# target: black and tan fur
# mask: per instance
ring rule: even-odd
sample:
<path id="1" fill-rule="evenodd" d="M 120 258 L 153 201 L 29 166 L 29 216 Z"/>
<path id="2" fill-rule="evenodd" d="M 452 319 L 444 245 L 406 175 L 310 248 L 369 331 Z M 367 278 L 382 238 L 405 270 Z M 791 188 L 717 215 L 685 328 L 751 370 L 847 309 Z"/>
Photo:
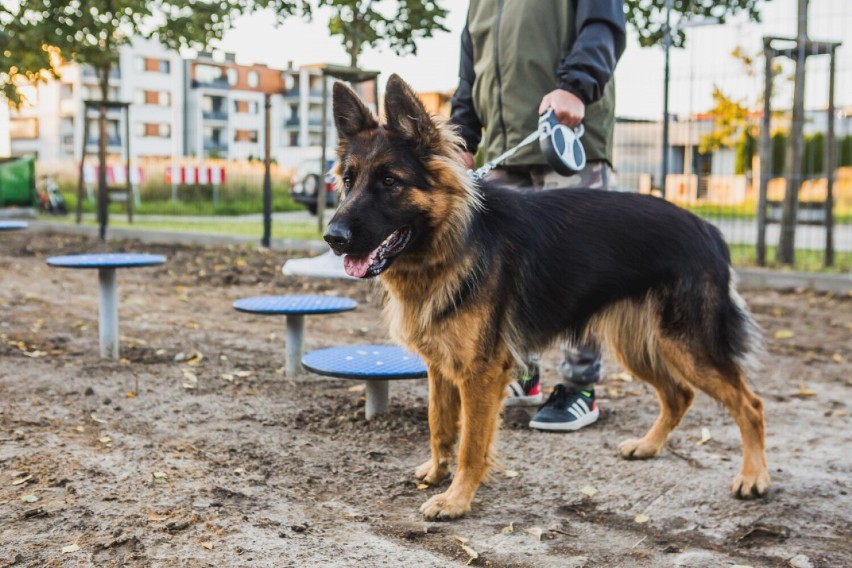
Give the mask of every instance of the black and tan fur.
<path id="1" fill-rule="evenodd" d="M 449 488 L 420 507 L 426 518 L 455 518 L 468 511 L 475 492 L 487 474 L 504 393 L 517 362 L 525 353 L 540 351 L 559 339 L 597 338 L 608 346 L 624 369 L 655 387 L 660 403 L 660 416 L 645 437 L 623 441 L 618 450 L 623 458 L 649 458 L 658 454 L 692 402 L 696 388 L 723 403 L 740 428 L 743 441 L 743 468 L 731 487 L 738 498 L 762 496 L 770 485 L 765 456 L 763 404 L 747 385 L 750 364 L 760 345 L 759 333 L 732 281 L 728 250 L 716 228 L 666 201 L 648 196 L 580 189 L 525 193 L 472 183 L 458 158 L 459 140 L 452 129 L 429 116 L 406 83 L 394 75 L 386 85 L 386 123 L 380 123 L 348 88 L 338 83 L 334 89 L 334 113 L 340 140 L 336 170 L 343 199 L 324 237 L 358 277 L 379 276 L 387 292 L 386 314 L 394 338 L 423 357 L 429 369 L 431 458 L 416 470 L 416 476 L 435 486 L 449 476 L 458 441 L 457 469 Z"/>

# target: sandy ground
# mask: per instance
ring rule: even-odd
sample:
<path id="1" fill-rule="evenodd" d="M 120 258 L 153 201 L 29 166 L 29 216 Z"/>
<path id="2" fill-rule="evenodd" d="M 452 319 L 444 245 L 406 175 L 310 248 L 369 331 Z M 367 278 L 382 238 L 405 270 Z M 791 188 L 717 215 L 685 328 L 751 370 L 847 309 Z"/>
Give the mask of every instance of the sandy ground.
<path id="1" fill-rule="evenodd" d="M 533 409 L 515 408 L 504 413 L 500 446 L 502 469 L 477 495 L 472 512 L 463 520 L 441 523 L 425 522 L 417 513 L 420 503 L 443 488 L 419 488 L 411 473 L 429 455 L 425 380 L 393 384 L 390 413 L 366 423 L 358 383 L 312 376 L 284 377 L 284 319 L 235 313 L 230 303 L 244 296 L 306 292 L 345 295 L 360 301 L 356 312 L 306 319 L 306 349 L 388 340 L 371 283 L 300 279 L 280 274 L 285 254 L 237 248 L 165 247 L 126 242 L 103 244 L 86 238 L 20 232 L 0 234 L 0 566 L 420 566 L 690 566 L 852 566 L 852 472 L 850 415 L 852 376 L 852 298 L 793 291 L 759 291 L 744 294 L 767 336 L 766 368 L 752 383 L 767 405 L 769 467 L 775 484 L 766 500 L 744 503 L 730 498 L 727 488 L 739 468 L 740 436 L 725 410 L 702 394 L 659 459 L 628 463 L 615 456 L 619 440 L 645 433 L 658 411 L 653 393 L 607 361 L 599 394 L 603 417 L 593 426 L 576 434 L 545 434 L 525 427 Z M 166 266 L 119 271 L 122 361 L 99 360 L 97 345 L 97 289 L 95 272 L 48 268 L 45 256 L 90 251 L 142 251 L 168 255 Z M 559 357 L 555 350 L 544 354 L 545 385 L 552 388 Z"/>

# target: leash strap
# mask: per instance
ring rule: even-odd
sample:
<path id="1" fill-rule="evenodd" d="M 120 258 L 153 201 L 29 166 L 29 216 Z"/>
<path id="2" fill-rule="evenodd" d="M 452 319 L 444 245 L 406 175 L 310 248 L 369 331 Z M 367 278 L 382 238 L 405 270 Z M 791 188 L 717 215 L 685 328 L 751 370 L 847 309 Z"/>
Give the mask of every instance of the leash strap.
<path id="1" fill-rule="evenodd" d="M 474 181 L 482 181 L 487 174 L 501 163 L 513 155 L 523 147 L 539 139 L 540 134 L 539 130 L 535 130 L 516 146 L 508 150 L 493 160 L 487 162 L 481 167 L 474 171 L 469 169 L 469 174 Z"/>

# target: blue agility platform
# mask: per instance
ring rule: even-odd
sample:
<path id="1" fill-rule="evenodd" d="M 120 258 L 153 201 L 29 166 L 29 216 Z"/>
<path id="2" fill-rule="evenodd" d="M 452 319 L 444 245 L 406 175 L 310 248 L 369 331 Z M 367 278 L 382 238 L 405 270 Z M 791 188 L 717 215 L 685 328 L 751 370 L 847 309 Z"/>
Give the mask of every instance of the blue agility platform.
<path id="1" fill-rule="evenodd" d="M 148 254 L 118 253 L 105 253 L 101 254 L 84 254 L 48 257 L 47 264 L 54 267 L 88 269 L 99 269 L 104 268 L 109 269 L 151 266 L 163 264 L 166 260 L 165 256 Z"/>
<path id="2" fill-rule="evenodd" d="M 143 267 L 159 265 L 165 263 L 166 257 L 160 255 L 121 253 L 105 253 L 101 254 L 84 254 L 49 257 L 46 262 L 49 266 L 65 268 L 82 269 L 98 269 L 99 287 L 99 321 L 100 353 L 102 358 L 119 359 L 118 302 L 115 270 L 119 268 Z"/>
<path id="3" fill-rule="evenodd" d="M 353 310 L 357 307 L 357 301 L 343 297 L 312 295 L 284 295 L 282 296 L 265 296 L 245 298 L 234 302 L 233 307 L 242 312 L 266 315 L 310 315 L 334 313 Z"/>
<path id="4" fill-rule="evenodd" d="M 352 346 L 327 348 L 311 352 L 303 357 L 302 362 L 305 369 L 320 375 L 346 379 L 358 379 L 366 381 L 366 406 L 365 410 L 367 421 L 377 414 L 387 411 L 389 395 L 388 381 L 393 380 L 423 378 L 427 376 L 427 368 L 421 358 L 397 346 L 381 345 L 357 345 Z"/>
<path id="5" fill-rule="evenodd" d="M 10 220 L 0 220 L 0 231 L 5 231 L 22 230 L 28 228 L 28 224 L 26 221 Z"/>
<path id="6" fill-rule="evenodd" d="M 283 295 L 281 296 L 265 296 L 244 298 L 234 302 L 233 306 L 236 310 L 247 313 L 266 315 L 287 315 L 286 323 L 287 337 L 287 374 L 292 377 L 299 372 L 302 358 L 304 335 L 304 315 L 331 314 L 354 310 L 357 306 L 357 302 L 349 298 L 332 296 L 310 295 Z"/>

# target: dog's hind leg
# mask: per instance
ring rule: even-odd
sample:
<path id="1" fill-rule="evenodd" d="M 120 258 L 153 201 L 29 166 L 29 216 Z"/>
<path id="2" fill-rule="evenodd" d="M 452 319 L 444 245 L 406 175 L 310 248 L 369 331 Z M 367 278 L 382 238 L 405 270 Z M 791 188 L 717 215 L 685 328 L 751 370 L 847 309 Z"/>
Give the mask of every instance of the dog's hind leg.
<path id="1" fill-rule="evenodd" d="M 459 388 L 461 404 L 461 430 L 458 465 L 453 481 L 446 492 L 433 496 L 421 506 L 420 511 L 428 519 L 450 519 L 460 517 L 470 510 L 470 505 L 477 489 L 488 473 L 491 465 L 491 447 L 496 435 L 506 386 L 509 379 L 509 371 L 515 365 L 509 357 L 504 357 L 497 365 L 493 364 L 477 373 L 460 381 Z"/>
<path id="2" fill-rule="evenodd" d="M 458 435 L 460 400 L 459 390 L 455 384 L 443 377 L 439 369 L 435 366 L 430 365 L 428 370 L 429 384 L 429 406 L 428 410 L 431 445 L 431 458 L 416 469 L 415 476 L 430 485 L 437 485 L 449 476 L 455 445 Z"/>
<path id="3" fill-rule="evenodd" d="M 742 439 L 743 464 L 741 472 L 735 477 L 731 490 L 735 497 L 746 499 L 763 496 L 767 491 L 770 481 L 765 452 L 765 426 L 763 404 L 762 400 L 754 394 L 748 386 L 743 371 L 733 362 L 724 370 L 713 366 L 697 364 L 694 357 L 682 346 L 677 342 L 663 339 L 661 343 L 662 350 L 690 383 L 722 403 L 734 419 L 740 430 Z"/>

